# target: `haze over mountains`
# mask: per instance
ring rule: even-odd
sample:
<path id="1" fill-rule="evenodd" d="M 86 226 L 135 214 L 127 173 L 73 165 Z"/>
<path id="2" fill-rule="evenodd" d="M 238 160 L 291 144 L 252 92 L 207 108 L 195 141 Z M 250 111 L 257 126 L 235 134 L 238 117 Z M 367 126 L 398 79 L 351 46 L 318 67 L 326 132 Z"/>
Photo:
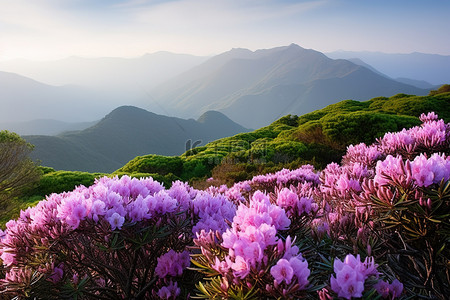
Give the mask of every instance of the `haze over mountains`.
<path id="1" fill-rule="evenodd" d="M 392 78 L 401 80 L 405 78 L 410 80 L 423 81 L 427 82 L 432 85 L 441 85 L 450 81 L 450 55 L 442 55 L 421 53 L 399 54 L 390 54 L 378 52 L 363 51 L 359 52 L 353 51 L 336 51 L 325 54 L 332 59 L 350 59 L 357 58 L 375 68 L 384 74 Z"/>
<path id="2" fill-rule="evenodd" d="M 424 95 L 429 91 L 396 81 L 347 60 L 333 60 L 321 53 L 294 45 L 263 50 L 253 52 L 245 49 L 235 49 L 212 58 L 158 87 L 152 91 L 153 98 L 160 104 L 164 103 L 165 109 L 183 117 L 195 115 L 211 109 L 221 111 L 238 123 L 249 128 L 258 128 L 269 124 L 280 117 L 289 113 L 301 115 L 345 99 L 362 100 L 379 96 L 391 96 L 398 93 Z"/>
<path id="3" fill-rule="evenodd" d="M 345 99 L 363 100 L 379 96 L 391 96 L 398 93 L 423 95 L 436 86 L 425 81 L 432 77 L 420 77 L 420 71 L 429 66 L 440 79 L 446 78 L 445 83 L 450 81 L 448 57 L 422 54 L 406 55 L 412 73 L 384 73 L 383 65 L 392 60 L 390 54 L 386 54 L 372 64 L 362 57 L 350 60 L 331 59 L 322 53 L 293 44 L 288 46 L 252 51 L 245 49 L 235 49 L 210 58 L 164 52 L 159 52 L 132 59 L 118 58 L 72 58 L 51 62 L 9 61 L 0 62 L 0 98 L 4 104 L 0 113 L 0 126 L 12 128 L 25 128 L 29 125 L 20 123 L 40 119 L 47 119 L 56 124 L 55 120 L 66 123 L 91 122 L 98 120 L 115 108 L 122 105 L 132 105 L 142 107 L 154 113 L 185 118 L 197 118 L 203 113 L 209 110 L 221 111 L 234 121 L 248 128 L 258 128 L 269 124 L 281 116 L 291 113 L 300 115 Z M 64 131 L 63 127 L 50 130 L 43 128 L 40 132 L 37 124 L 34 133 L 46 134 Z M 406 69 L 405 65 L 398 64 L 398 70 Z M 398 75 L 404 77 L 397 80 L 391 79 Z M 352 57 L 360 53 L 350 53 Z M 429 62 L 423 64 L 422 58 Z"/>
<path id="4" fill-rule="evenodd" d="M 95 125 L 99 121 L 87 122 L 66 122 L 50 119 L 36 119 L 36 120 L 20 122 L 6 122 L 0 123 L 0 129 L 14 132 L 20 135 L 57 135 L 66 132 L 75 131 L 79 131 Z"/>
<path id="5" fill-rule="evenodd" d="M 133 106 L 122 106 L 112 111 L 95 125 L 79 132 L 66 133 L 56 136 L 23 136 L 26 140 L 36 146 L 31 156 L 35 159 L 41 160 L 42 165 L 49 166 L 59 170 L 71 170 L 95 172 L 111 172 L 117 169 L 136 156 L 146 154 L 177 155 L 181 154 L 193 146 L 203 145 L 210 141 L 249 130 L 235 123 L 219 112 L 209 111 L 202 115 L 197 121 L 192 119 L 187 120 L 155 114 Z"/>
<path id="6" fill-rule="evenodd" d="M 122 105 L 131 105 L 146 101 L 151 97 L 149 90 L 153 87 L 182 72 L 205 61 L 207 57 L 162 52 L 158 52 L 135 58 L 87 58 L 73 57 L 56 61 L 45 61 L 37 62 L 22 60 L 0 61 L 0 98 L 3 104 L 0 114 L 0 123 L 20 122 L 38 119 L 50 119 L 67 122 L 82 122 L 98 120 L 103 116 L 115 108 Z M 152 111 L 167 114 L 162 110 L 155 106 Z M 18 128 L 17 124 L 13 124 L 12 128 Z"/>

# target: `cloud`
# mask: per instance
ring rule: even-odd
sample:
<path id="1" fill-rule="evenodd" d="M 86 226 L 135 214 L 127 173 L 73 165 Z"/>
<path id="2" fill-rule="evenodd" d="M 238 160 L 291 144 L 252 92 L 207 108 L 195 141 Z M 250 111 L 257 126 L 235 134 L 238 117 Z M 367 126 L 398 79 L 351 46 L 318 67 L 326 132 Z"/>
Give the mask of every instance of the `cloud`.
<path id="1" fill-rule="evenodd" d="M 173 1 L 161 3 L 156 3 L 152 1 L 139 1 L 138 7 L 131 7 L 132 12 L 138 22 L 163 27 L 170 27 L 174 28 L 181 24 L 189 27 L 196 28 L 206 26 L 214 28 L 225 26 L 239 26 L 269 21 L 298 15 L 325 4 L 328 1 L 306 1 L 291 3 L 290 2 L 261 0 L 259 1 L 239 0 L 220 0 L 216 1 L 200 0 L 184 0 L 182 1 Z"/>
<path id="2" fill-rule="evenodd" d="M 441 48 L 441 52 L 448 52 L 448 44 L 442 43 L 442 37 L 449 18 L 439 17 L 429 18 L 440 11 L 436 6 L 427 6 L 426 19 L 421 9 L 412 4 L 405 8 L 398 5 L 387 7 L 386 3 L 370 2 L 370 9 L 366 9 L 369 4 L 356 1 L 307 0 L 122 0 L 0 0 L 0 59 L 7 57 L 22 57 L 46 59 L 73 55 L 96 56 L 135 56 L 150 52 L 163 50 L 203 55 L 220 53 L 234 47 L 244 47 L 252 49 L 266 48 L 289 44 L 293 42 L 319 50 L 330 50 L 348 47 L 364 47 L 368 50 L 381 50 L 395 47 L 381 41 L 391 41 L 401 34 L 402 42 L 397 43 L 400 51 L 419 51 L 423 48 L 421 40 L 426 40 L 429 47 Z M 406 29 L 414 31 L 415 35 L 408 35 L 415 40 L 408 42 L 407 34 L 402 34 Z M 383 23 L 379 22 L 379 16 L 383 16 Z M 423 20 L 419 29 L 418 20 Z M 374 37 L 383 38 L 378 42 Z M 407 45 L 411 50 L 403 50 Z M 422 31 L 426 33 L 417 36 Z"/>

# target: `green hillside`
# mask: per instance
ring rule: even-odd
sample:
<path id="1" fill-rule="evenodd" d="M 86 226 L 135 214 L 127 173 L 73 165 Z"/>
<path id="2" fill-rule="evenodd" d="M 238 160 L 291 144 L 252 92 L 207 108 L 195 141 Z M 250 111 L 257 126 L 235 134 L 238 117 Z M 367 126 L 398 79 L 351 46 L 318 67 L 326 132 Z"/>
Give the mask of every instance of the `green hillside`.
<path id="1" fill-rule="evenodd" d="M 319 170 L 332 161 L 339 162 L 348 145 L 362 142 L 371 143 L 386 132 L 392 132 L 420 124 L 418 117 L 423 112 L 434 111 L 448 123 L 450 119 L 450 94 L 447 84 L 438 90 L 430 92 L 430 96 L 416 96 L 401 94 L 388 98 L 380 97 L 363 102 L 346 100 L 302 116 L 289 115 L 281 118 L 268 126 L 254 131 L 220 139 L 203 146 L 192 149 L 179 156 L 164 156 L 151 154 L 134 158 L 122 167 L 109 175 L 112 176 L 125 174 L 135 177 L 151 176 L 168 187 L 175 180 L 189 181 L 200 188 L 213 184 L 230 184 L 236 181 L 249 179 L 255 175 L 276 171 L 285 168 L 295 168 L 306 163 L 314 164 Z M 78 185 L 91 185 L 95 179 L 108 174 L 96 173 L 62 171 L 41 167 L 43 174 L 39 183 L 11 205 L 0 216 L 0 225 L 17 214 L 20 209 L 36 203 L 48 194 L 71 190 Z"/>
<path id="2" fill-rule="evenodd" d="M 302 116 L 288 115 L 267 126 L 252 132 L 238 134 L 234 136 L 217 140 L 204 146 L 195 148 L 179 156 L 166 157 L 154 155 L 141 156 L 137 157 L 115 172 L 116 174 L 155 173 L 173 176 L 188 181 L 212 176 L 222 184 L 250 178 L 256 174 L 288 167 L 293 167 L 306 163 L 310 163 L 321 169 L 332 161 L 338 161 L 348 145 L 362 142 L 371 143 L 387 132 L 392 132 L 420 124 L 418 117 L 423 112 L 434 111 L 447 122 L 450 120 L 450 93 L 432 92 L 433 96 L 418 96 L 399 94 L 389 98 L 381 97 L 362 102 L 349 100 L 343 101 Z"/>

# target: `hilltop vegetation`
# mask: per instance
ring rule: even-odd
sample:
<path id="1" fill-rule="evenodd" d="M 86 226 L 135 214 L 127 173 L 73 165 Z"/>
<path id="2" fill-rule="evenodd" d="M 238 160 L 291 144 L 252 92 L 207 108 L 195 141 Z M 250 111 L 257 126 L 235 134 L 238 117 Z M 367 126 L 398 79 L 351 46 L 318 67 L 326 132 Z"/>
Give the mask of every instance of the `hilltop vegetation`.
<path id="1" fill-rule="evenodd" d="M 289 115 L 281 118 L 270 125 L 254 131 L 220 139 L 203 146 L 194 148 L 179 156 L 164 156 L 151 154 L 137 157 L 109 175 L 116 176 L 129 175 L 137 178 L 151 176 L 168 187 L 176 180 L 188 181 L 196 187 L 201 188 L 211 185 L 227 184 L 229 186 L 235 182 L 250 179 L 255 175 L 278 171 L 284 168 L 293 169 L 307 163 L 314 165 L 318 169 L 323 169 L 329 162 L 339 162 L 348 145 L 363 142 L 370 144 L 387 132 L 393 132 L 420 124 L 418 117 L 422 112 L 435 111 L 445 122 L 450 122 L 450 94 L 444 87 L 432 92 L 427 96 L 418 96 L 399 94 L 389 98 L 379 97 L 363 102 L 346 100 L 302 116 Z M 1 224 L 18 214 L 19 209 L 34 204 L 50 193 L 72 190 L 77 185 L 92 185 L 95 179 L 107 174 L 80 172 L 56 171 L 50 168 L 43 168 L 43 176 L 37 185 L 14 203 L 17 208 L 2 215 Z"/>
<path id="2" fill-rule="evenodd" d="M 447 246 L 450 236 L 450 125 L 431 112 L 420 116 L 421 125 L 384 135 L 371 145 L 362 143 L 348 147 L 341 164 L 330 163 L 320 172 L 310 165 L 257 176 L 229 187 L 223 186 L 200 190 L 178 180 L 168 189 L 152 178 L 102 177 L 89 187 L 80 186 L 72 191 L 51 195 L 36 205 L 21 212 L 19 218 L 8 222 L 0 240 L 0 299 L 165 299 L 184 299 L 192 297 L 200 299 L 354 299 L 447 299 L 450 292 L 449 277 L 450 251 Z M 179 167 L 179 162 L 161 160 L 169 168 Z"/>
<path id="3" fill-rule="evenodd" d="M 450 93 L 443 92 L 427 96 L 418 96 L 399 94 L 389 98 L 381 97 L 362 102 L 346 100 L 302 116 L 288 115 L 265 127 L 251 132 L 238 134 L 234 136 L 217 140 L 206 145 L 192 149 L 179 156 L 166 156 L 149 155 L 137 157 L 118 170 L 117 174 L 154 173 L 173 176 L 188 181 L 213 176 L 215 183 L 229 183 L 250 178 L 256 174 L 270 172 L 287 167 L 297 167 L 302 164 L 309 163 L 320 169 L 325 167 L 330 162 L 338 162 L 348 145 L 363 142 L 370 144 L 387 132 L 393 132 L 420 124 L 418 117 L 423 112 L 434 111 L 447 122 L 450 120 Z"/>

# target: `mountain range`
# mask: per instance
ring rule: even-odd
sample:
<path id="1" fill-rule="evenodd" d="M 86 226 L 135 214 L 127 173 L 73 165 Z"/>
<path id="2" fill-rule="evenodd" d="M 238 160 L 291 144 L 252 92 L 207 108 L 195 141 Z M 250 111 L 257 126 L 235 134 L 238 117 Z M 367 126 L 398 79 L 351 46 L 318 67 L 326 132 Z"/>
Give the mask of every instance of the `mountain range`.
<path id="1" fill-rule="evenodd" d="M 427 71 L 422 78 L 417 70 L 425 70 L 428 63 L 432 71 L 448 81 L 448 57 L 443 56 L 415 54 L 407 55 L 404 64 L 394 63 L 395 59 L 386 54 L 384 62 L 389 62 L 397 68 L 417 71 L 390 73 L 381 65 L 365 60 L 363 56 L 354 59 L 359 53 L 349 53 L 349 59 L 331 59 L 331 55 L 293 45 L 254 51 L 239 48 L 211 57 L 202 57 L 164 52 L 159 52 L 135 58 L 86 58 L 74 57 L 52 62 L 36 62 L 22 61 L 0 62 L 0 98 L 2 102 L 0 113 L 0 125 L 15 123 L 16 127 L 27 126 L 16 122 L 26 122 L 38 119 L 51 119 L 66 123 L 93 122 L 119 106 L 128 105 L 142 107 L 154 113 L 175 116 L 186 119 L 197 118 L 206 111 L 213 110 L 222 112 L 232 120 L 248 128 L 258 128 L 269 124 L 283 115 L 290 114 L 301 115 L 345 99 L 363 100 L 379 96 L 391 96 L 398 93 L 425 95 L 432 89 L 436 88 L 434 79 L 428 82 Z M 53 133 L 62 132 L 58 127 L 49 131 Z M 44 130 L 31 132 L 45 134 L 49 132 Z"/>
<path id="2" fill-rule="evenodd" d="M 398 93 L 425 95 L 430 91 L 396 81 L 368 68 L 343 59 L 334 60 L 317 51 L 303 48 L 295 44 L 289 46 L 253 51 L 242 49 L 234 49 L 214 57 L 157 87 L 151 91 L 153 101 L 147 107 L 159 105 L 176 115 L 183 117 L 195 116 L 207 110 L 219 110 L 238 123 L 249 128 L 258 128 L 269 124 L 284 115 L 289 114 L 301 115 L 345 99 L 362 100 L 379 96 L 391 96 Z"/>
<path id="3" fill-rule="evenodd" d="M 154 87 L 175 76 L 207 60 L 209 57 L 173 53 L 161 51 L 160 52 L 150 53 L 137 57 L 131 58 L 109 57 L 92 58 L 80 57 L 75 56 L 53 61 L 31 61 L 20 59 L 0 62 L 0 70 L 19 74 L 36 80 L 46 84 L 59 86 L 64 85 L 75 85 L 89 87 L 97 89 L 107 87 L 111 89 L 125 89 L 129 90 L 134 89 L 142 85 L 148 88 Z"/>
<path id="4" fill-rule="evenodd" d="M 37 119 L 50 119 L 66 122 L 89 122 L 97 120 L 115 108 L 122 105 L 133 105 L 148 100 L 150 89 L 204 61 L 208 58 L 184 54 L 177 54 L 166 52 L 158 52 L 134 58 L 89 58 L 75 57 L 54 61 L 41 61 L 13 60 L 0 62 L 0 99 L 2 106 L 0 113 L 0 123 L 12 123 L 33 121 Z M 164 114 L 169 113 L 157 107 L 151 107 L 151 111 Z M 16 128 L 23 125 L 14 124 Z M 58 127 L 51 130 L 58 131 Z"/>
<path id="5" fill-rule="evenodd" d="M 363 51 L 359 52 L 353 51 L 344 51 L 339 51 L 326 53 L 327 56 L 334 59 L 352 59 L 356 58 L 371 66 L 386 75 L 397 80 L 404 81 L 404 79 L 422 82 L 426 82 L 430 85 L 439 86 L 450 81 L 450 55 L 426 54 L 426 53 L 392 54 L 377 52 Z"/>
<path id="6" fill-rule="evenodd" d="M 235 123 L 219 112 L 211 111 L 206 112 L 197 120 L 189 119 L 189 120 L 155 114 L 146 110 L 131 106 L 123 106 L 115 109 L 93 126 L 81 131 L 65 133 L 55 136 L 36 135 L 24 136 L 26 140 L 35 146 L 34 150 L 31 155 L 33 159 L 40 161 L 42 165 L 52 167 L 59 170 L 70 170 L 96 172 L 111 172 L 117 169 L 136 156 L 145 154 L 178 155 L 195 146 L 224 137 L 234 135 L 248 130 Z"/>
<path id="7" fill-rule="evenodd" d="M 20 135 L 57 135 L 66 132 L 75 131 L 79 131 L 95 125 L 99 121 L 85 122 L 75 122 L 73 123 L 50 119 L 36 119 L 36 120 L 20 122 L 0 122 L 0 130 L 7 130 L 16 133 Z"/>
<path id="8" fill-rule="evenodd" d="M 77 86 L 68 85 L 64 86 L 55 86 L 44 84 L 35 80 L 14 73 L 4 72 L 0 72 L 0 99 L 2 106 L 0 113 L 0 123 L 11 123 L 26 122 L 38 119 L 52 119 L 65 122 L 89 122 L 99 119 L 99 115 L 103 115 L 120 105 L 112 101 L 101 101 L 102 97 L 99 93 L 89 89 Z"/>

